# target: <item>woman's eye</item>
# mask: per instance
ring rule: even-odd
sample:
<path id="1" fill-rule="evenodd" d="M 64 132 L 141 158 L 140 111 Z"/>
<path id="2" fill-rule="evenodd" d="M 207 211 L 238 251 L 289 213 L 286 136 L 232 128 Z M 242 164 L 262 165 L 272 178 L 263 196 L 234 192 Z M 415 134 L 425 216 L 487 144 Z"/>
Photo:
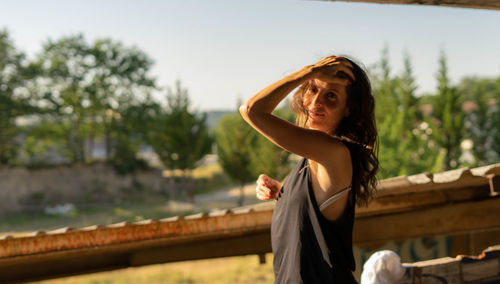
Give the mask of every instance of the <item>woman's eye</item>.
<path id="1" fill-rule="evenodd" d="M 336 99 L 337 97 L 338 96 L 334 93 L 331 92 L 327 93 L 327 98 L 332 99 Z"/>
<path id="2" fill-rule="evenodd" d="M 317 92 L 317 88 L 313 87 L 312 87 L 309 89 L 311 93 L 316 93 Z"/>

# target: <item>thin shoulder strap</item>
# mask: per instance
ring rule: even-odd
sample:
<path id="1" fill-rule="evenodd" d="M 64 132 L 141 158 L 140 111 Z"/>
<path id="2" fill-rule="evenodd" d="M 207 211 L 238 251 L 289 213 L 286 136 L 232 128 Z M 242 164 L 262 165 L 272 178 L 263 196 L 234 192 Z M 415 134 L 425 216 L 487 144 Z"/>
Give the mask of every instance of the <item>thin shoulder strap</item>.
<path id="1" fill-rule="evenodd" d="M 319 207 L 320 211 L 324 210 L 324 209 L 337 200 L 343 196 L 343 195 L 351 190 L 352 186 L 350 185 L 339 192 L 335 194 L 322 203 Z"/>
<path id="2" fill-rule="evenodd" d="M 330 250 L 324 237 L 323 232 L 320 225 L 318 220 L 318 216 L 313 204 L 314 196 L 310 179 L 310 172 L 308 167 L 305 167 L 301 170 L 306 170 L 306 174 L 308 190 L 308 196 L 309 196 L 308 200 L 309 206 L 307 206 L 308 213 L 310 221 L 321 251 L 323 259 L 327 265 L 331 268 L 333 267 L 330 258 Z M 306 159 L 306 163 L 308 166 L 308 162 Z"/>

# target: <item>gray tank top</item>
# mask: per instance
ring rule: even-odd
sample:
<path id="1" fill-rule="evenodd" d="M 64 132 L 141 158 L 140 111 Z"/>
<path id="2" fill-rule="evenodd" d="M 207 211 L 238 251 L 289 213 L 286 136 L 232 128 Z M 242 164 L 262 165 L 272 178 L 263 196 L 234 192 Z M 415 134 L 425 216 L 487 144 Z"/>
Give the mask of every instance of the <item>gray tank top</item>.
<path id="1" fill-rule="evenodd" d="M 354 220 L 354 212 L 355 204 L 354 191 L 350 192 L 350 199 L 343 215 L 339 220 L 332 222 L 326 219 L 321 213 L 313 192 L 310 180 L 310 172 L 307 159 L 303 158 L 296 166 L 290 174 L 282 188 L 273 213 L 271 232 L 272 248 L 274 256 L 273 262 L 275 277 L 275 283 L 357 283 L 351 272 L 356 268 L 352 250 L 352 232 Z"/>

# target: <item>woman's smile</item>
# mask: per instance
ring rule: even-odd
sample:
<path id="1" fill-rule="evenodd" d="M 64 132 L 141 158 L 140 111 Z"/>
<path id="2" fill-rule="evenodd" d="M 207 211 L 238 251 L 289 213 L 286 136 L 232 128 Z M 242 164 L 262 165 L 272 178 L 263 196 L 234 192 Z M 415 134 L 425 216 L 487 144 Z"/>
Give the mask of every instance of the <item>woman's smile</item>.
<path id="1" fill-rule="evenodd" d="M 308 112 L 311 118 L 321 118 L 325 116 L 325 114 L 324 110 L 322 110 L 317 108 L 313 108 L 308 111 Z"/>

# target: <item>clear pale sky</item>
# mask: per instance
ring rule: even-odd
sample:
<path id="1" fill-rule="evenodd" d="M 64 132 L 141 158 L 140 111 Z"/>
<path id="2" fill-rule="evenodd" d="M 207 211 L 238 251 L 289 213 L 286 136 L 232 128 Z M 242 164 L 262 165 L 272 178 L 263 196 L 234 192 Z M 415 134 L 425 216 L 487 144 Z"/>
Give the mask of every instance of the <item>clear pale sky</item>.
<path id="1" fill-rule="evenodd" d="M 391 64 L 395 73 L 402 69 L 402 55 L 405 50 L 410 54 L 420 93 L 434 91 L 439 52 L 442 48 L 447 55 L 452 82 L 456 82 L 465 75 L 500 76 L 500 11 L 429 6 L 372 4 L 340 2 L 267 0 L 181 0 L 177 1 L 159 0 L 69 0 L 65 1 L 39 0 L 19 0 L 15 1 L 0 1 L 0 29 L 7 28 L 17 47 L 32 57 L 41 49 L 41 44 L 47 40 L 80 33 L 84 34 L 88 42 L 105 37 L 121 41 L 128 46 L 138 46 L 156 62 L 151 72 L 161 87 L 172 86 L 177 78 L 188 88 L 194 106 L 200 110 L 235 109 L 238 98 L 245 99 L 272 82 L 291 72 L 331 54 L 347 54 L 368 66 L 378 61 L 384 44 L 389 47 Z"/>

